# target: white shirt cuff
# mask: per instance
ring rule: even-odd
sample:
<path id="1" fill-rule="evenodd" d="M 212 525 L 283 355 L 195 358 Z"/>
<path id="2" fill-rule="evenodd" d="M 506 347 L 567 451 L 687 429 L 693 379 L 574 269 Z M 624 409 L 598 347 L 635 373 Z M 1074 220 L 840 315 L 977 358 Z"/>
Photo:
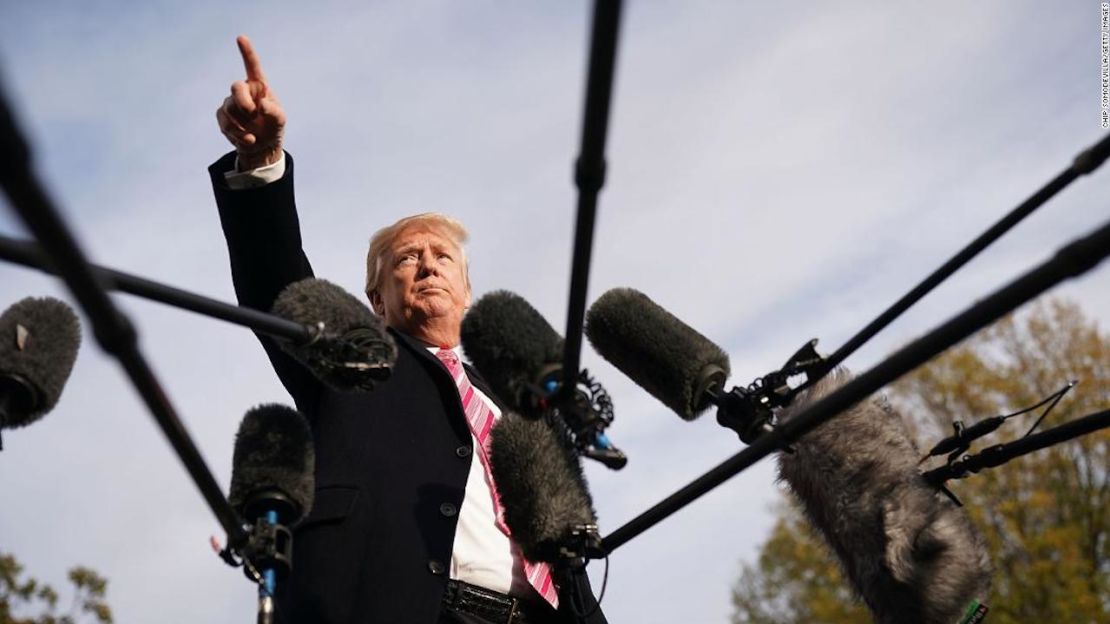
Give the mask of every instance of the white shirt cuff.
<path id="1" fill-rule="evenodd" d="M 236 158 L 236 168 L 223 174 L 229 187 L 233 190 L 240 190 L 260 187 L 276 181 L 282 178 L 285 172 L 285 162 L 284 151 L 275 163 L 244 172 L 238 171 L 238 158 Z"/>

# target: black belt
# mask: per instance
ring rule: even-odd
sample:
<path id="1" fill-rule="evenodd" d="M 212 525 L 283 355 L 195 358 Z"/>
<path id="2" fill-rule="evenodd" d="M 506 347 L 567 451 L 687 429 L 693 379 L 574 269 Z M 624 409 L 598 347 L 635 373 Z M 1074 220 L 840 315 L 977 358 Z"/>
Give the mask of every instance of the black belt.
<path id="1" fill-rule="evenodd" d="M 518 599 L 505 594 L 461 581 L 448 580 L 443 600 L 443 608 L 477 616 L 496 624 L 528 624 L 532 622 L 525 613 L 525 605 Z"/>

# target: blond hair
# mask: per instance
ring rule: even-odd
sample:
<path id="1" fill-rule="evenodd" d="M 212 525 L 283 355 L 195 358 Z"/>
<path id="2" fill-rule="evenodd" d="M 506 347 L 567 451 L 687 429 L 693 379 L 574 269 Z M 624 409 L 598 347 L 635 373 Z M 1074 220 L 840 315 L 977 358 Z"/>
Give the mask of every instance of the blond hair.
<path id="1" fill-rule="evenodd" d="M 379 288 L 383 261 L 397 235 L 409 226 L 418 224 L 427 226 L 444 234 L 459 247 L 467 288 L 470 284 L 464 244 L 468 239 L 468 231 L 457 219 L 441 213 L 430 212 L 404 217 L 391 225 L 380 229 L 371 236 L 366 262 L 366 276 L 365 291 L 367 295 Z"/>

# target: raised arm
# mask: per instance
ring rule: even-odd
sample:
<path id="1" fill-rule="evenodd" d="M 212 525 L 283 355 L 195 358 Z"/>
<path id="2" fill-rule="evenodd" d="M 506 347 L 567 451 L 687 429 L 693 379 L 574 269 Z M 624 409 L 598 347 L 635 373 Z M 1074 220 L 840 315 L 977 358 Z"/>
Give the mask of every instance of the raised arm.
<path id="1" fill-rule="evenodd" d="M 286 158 L 283 172 L 273 180 L 254 185 L 231 186 L 227 175 L 238 165 L 239 171 L 247 171 L 278 162 L 282 155 L 282 136 L 286 117 L 265 79 L 257 54 L 246 37 L 241 35 L 237 40 L 246 70 L 246 80 L 233 82 L 230 94 L 216 112 L 221 130 L 236 149 L 208 167 L 227 245 L 236 295 L 241 305 L 269 312 L 278 293 L 289 284 L 312 275 L 312 269 L 303 251 L 294 197 L 292 157 Z M 302 411 L 312 418 L 320 385 L 306 370 L 280 349 L 272 338 L 258 335 L 279 377 Z"/>

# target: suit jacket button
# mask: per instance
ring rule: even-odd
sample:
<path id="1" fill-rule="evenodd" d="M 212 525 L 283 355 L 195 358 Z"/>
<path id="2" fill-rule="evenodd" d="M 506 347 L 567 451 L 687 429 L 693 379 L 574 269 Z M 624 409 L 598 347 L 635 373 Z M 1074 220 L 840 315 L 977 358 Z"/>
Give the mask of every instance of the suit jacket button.
<path id="1" fill-rule="evenodd" d="M 457 448 L 456 451 L 457 456 L 461 458 L 465 458 L 469 456 L 472 452 L 470 447 L 466 445 L 462 445 Z"/>
<path id="2" fill-rule="evenodd" d="M 440 505 L 439 510 L 442 515 L 446 517 L 451 517 L 456 515 L 458 510 L 456 506 L 450 503 L 444 503 Z"/>
<path id="3" fill-rule="evenodd" d="M 440 561 L 432 559 L 428 562 L 427 566 L 429 571 L 434 575 L 443 575 L 446 570 L 445 565 Z"/>

